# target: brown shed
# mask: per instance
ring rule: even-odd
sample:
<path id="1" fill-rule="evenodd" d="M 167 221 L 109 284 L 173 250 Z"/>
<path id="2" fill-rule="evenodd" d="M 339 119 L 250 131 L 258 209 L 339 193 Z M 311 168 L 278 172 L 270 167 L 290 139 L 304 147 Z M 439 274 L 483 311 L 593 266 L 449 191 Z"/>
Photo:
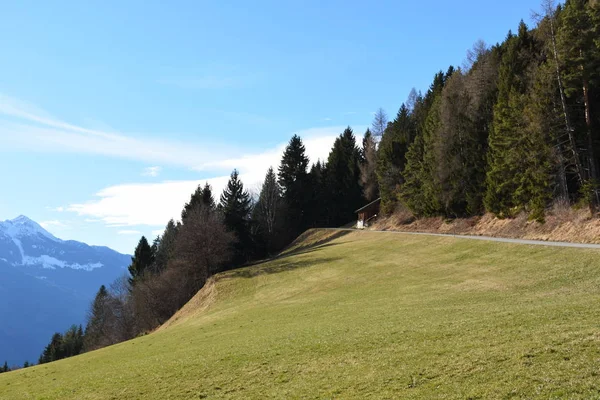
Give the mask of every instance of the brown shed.
<path id="1" fill-rule="evenodd" d="M 363 229 L 368 226 L 368 223 L 379 214 L 381 199 L 380 197 L 372 202 L 355 211 L 358 215 L 358 219 L 356 227 L 358 229 Z"/>

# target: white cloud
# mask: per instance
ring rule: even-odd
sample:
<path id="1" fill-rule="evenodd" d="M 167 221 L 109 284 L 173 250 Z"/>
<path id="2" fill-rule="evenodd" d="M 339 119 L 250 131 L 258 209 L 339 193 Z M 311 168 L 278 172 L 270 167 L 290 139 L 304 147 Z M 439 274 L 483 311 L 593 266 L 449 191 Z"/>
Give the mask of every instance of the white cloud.
<path id="1" fill-rule="evenodd" d="M 94 199 L 84 203 L 69 205 L 68 210 L 86 218 L 100 219 L 109 226 L 141 226 L 164 227 L 170 219 L 178 220 L 183 206 L 197 187 L 207 182 L 212 186 L 214 196 L 217 201 L 229 178 L 228 174 L 205 179 L 178 181 L 166 181 L 158 183 L 142 183 L 117 185 L 106 188 L 96 194 Z M 231 170 L 237 168 L 240 172 L 240 177 L 248 191 L 256 188 L 262 181 L 266 172 L 269 167 L 277 168 L 287 142 L 258 154 L 249 154 L 204 165 L 201 167 Z M 297 132 L 303 139 L 307 154 L 312 162 L 326 160 L 335 138 L 346 127 L 330 127 L 328 128 L 315 128 Z"/>
<path id="2" fill-rule="evenodd" d="M 143 176 L 156 177 L 157 177 L 162 169 L 161 167 L 157 166 L 152 166 L 154 167 L 149 167 L 145 168 L 142 174 Z"/>
<path id="3" fill-rule="evenodd" d="M 55 228 L 64 229 L 68 227 L 67 225 L 62 222 L 58 220 L 48 220 L 50 221 L 46 221 L 40 222 L 40 227 L 41 225 L 44 229 L 48 229 Z"/>
<path id="4" fill-rule="evenodd" d="M 140 231 L 134 230 L 121 230 L 117 232 L 117 234 L 122 235 L 140 235 L 141 233 Z"/>

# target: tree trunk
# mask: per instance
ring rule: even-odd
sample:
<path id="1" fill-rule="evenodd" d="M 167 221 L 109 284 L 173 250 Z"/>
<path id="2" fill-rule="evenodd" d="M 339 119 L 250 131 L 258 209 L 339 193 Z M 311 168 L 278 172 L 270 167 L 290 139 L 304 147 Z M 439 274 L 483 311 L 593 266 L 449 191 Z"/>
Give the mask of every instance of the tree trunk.
<path id="1" fill-rule="evenodd" d="M 564 119 L 565 121 L 565 128 L 569 138 L 569 142 L 577 176 L 580 185 L 583 185 L 583 170 L 574 135 L 574 130 L 571 124 L 571 121 L 568 113 L 565 92 L 560 70 L 560 62 L 557 49 L 555 28 L 554 27 L 554 18 L 549 15 L 553 11 L 553 7 L 548 6 L 546 12 L 549 19 L 551 31 L 551 40 L 556 73 Z M 563 172 L 564 170 L 564 165 L 560 167 Z M 564 159 L 561 153 L 560 160 Z"/>

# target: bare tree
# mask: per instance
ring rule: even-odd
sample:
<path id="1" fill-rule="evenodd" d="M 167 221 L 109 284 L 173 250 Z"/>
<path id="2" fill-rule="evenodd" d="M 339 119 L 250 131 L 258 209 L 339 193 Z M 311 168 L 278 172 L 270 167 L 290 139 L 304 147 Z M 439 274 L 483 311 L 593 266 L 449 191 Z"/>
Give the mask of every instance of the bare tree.
<path id="1" fill-rule="evenodd" d="M 374 118 L 372 123 L 371 132 L 373 136 L 376 140 L 380 140 L 384 133 L 387 127 L 388 121 L 387 115 L 383 109 L 379 108 L 374 114 Z"/>
<path id="2" fill-rule="evenodd" d="M 481 38 L 473 44 L 472 48 L 467 50 L 466 57 L 463 63 L 462 68 L 464 73 L 467 73 L 479 59 L 489 51 L 487 44 Z"/>
<path id="3" fill-rule="evenodd" d="M 272 243 L 277 229 L 278 219 L 281 215 L 281 208 L 283 204 L 281 189 L 277 182 L 277 178 L 272 167 L 267 172 L 264 182 L 261 188 L 257 203 L 255 209 L 255 218 L 258 223 L 258 229 L 264 235 L 267 247 L 267 251 L 271 251 Z"/>
<path id="4" fill-rule="evenodd" d="M 363 189 L 364 196 L 367 201 L 374 201 L 379 195 L 379 188 L 376 171 L 377 165 L 377 158 L 376 143 L 369 129 L 367 131 L 363 140 L 363 161 L 360 166 L 361 176 L 360 174 L 361 185 Z"/>

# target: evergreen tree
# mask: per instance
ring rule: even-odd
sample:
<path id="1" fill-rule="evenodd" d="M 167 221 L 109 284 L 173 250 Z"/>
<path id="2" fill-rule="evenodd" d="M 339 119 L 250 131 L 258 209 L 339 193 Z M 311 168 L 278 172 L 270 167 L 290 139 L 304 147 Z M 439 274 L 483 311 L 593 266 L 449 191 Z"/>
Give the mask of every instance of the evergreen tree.
<path id="1" fill-rule="evenodd" d="M 377 165 L 377 145 L 369 129 L 368 128 L 363 139 L 362 158 L 360 168 L 360 180 L 365 198 L 369 203 L 379 197 L 379 188 L 376 171 Z"/>
<path id="2" fill-rule="evenodd" d="M 499 69 L 498 98 L 494 110 L 493 128 L 489 143 L 489 167 L 486 178 L 487 190 L 485 197 L 485 205 L 488 210 L 500 217 L 510 217 L 522 210 L 530 211 L 533 218 L 541 220 L 548 197 L 550 175 L 549 160 L 549 145 L 542 134 L 534 130 L 527 115 L 530 101 L 528 93 L 531 78 L 528 72 L 537 65 L 538 49 L 525 24 L 521 22 L 518 36 L 509 35 Z"/>
<path id="3" fill-rule="evenodd" d="M 185 204 L 183 209 L 181 213 L 181 220 L 184 224 L 190 210 L 195 209 L 198 205 L 202 203 L 203 193 L 203 188 L 199 184 L 192 194 L 189 202 Z"/>
<path id="4" fill-rule="evenodd" d="M 335 226 L 343 225 L 351 221 L 355 218 L 354 211 L 363 203 L 362 196 L 362 190 L 360 184 L 360 151 L 356 145 L 355 137 L 351 128 L 347 127 L 344 131 L 335 141 L 332 149 L 328 157 L 326 177 L 328 194 L 329 214 L 331 224 Z"/>
<path id="5" fill-rule="evenodd" d="M 331 220 L 330 222 L 329 210 L 333 205 L 328 204 L 328 190 L 326 177 L 327 173 L 326 164 L 317 159 L 317 163 L 312 165 L 308 175 L 308 186 L 310 190 L 310 196 L 307 205 L 307 222 L 309 227 L 323 227 L 330 226 Z"/>
<path id="6" fill-rule="evenodd" d="M 88 313 L 87 324 L 85 332 L 85 348 L 88 350 L 92 350 L 101 346 L 109 321 L 109 309 L 108 311 L 109 294 L 104 285 L 102 285 L 97 293 Z"/>
<path id="7" fill-rule="evenodd" d="M 228 183 L 221 196 L 219 207 L 224 217 L 224 222 L 227 229 L 235 234 L 237 242 L 234 246 L 235 250 L 235 255 L 233 261 L 236 264 L 240 264 L 246 261 L 250 258 L 252 250 L 252 244 L 250 232 L 251 200 L 249 193 L 245 191 L 237 170 L 233 170 Z"/>
<path id="8" fill-rule="evenodd" d="M 585 156 L 584 170 L 588 174 L 583 178 L 588 181 L 586 187 L 594 188 L 593 192 L 584 194 L 589 198 L 592 211 L 597 210 L 600 200 L 600 196 L 596 188 L 599 179 L 596 143 L 599 135 L 595 125 L 598 121 L 598 116 L 594 116 L 595 106 L 600 106 L 600 97 L 595 92 L 600 84 L 600 48 L 599 44 L 600 26 L 598 14 L 600 7 L 596 2 L 585 0 L 567 0 L 560 14 L 560 24 L 557 34 L 558 49 L 563 63 L 562 74 L 564 81 L 564 92 L 573 106 L 573 128 L 579 132 L 579 143 L 585 150 L 582 155 Z"/>
<path id="9" fill-rule="evenodd" d="M 5 372 L 9 372 L 10 370 L 6 361 L 5 362 L 2 368 L 0 369 L 0 373 Z"/>
<path id="10" fill-rule="evenodd" d="M 152 247 L 149 244 L 146 238 L 142 236 L 136 247 L 134 254 L 132 258 L 132 262 L 128 269 L 131 276 L 130 280 L 130 284 L 133 285 L 135 284 L 137 280 L 141 279 L 146 271 L 151 267 L 154 262 L 154 258 L 155 254 Z"/>
<path id="11" fill-rule="evenodd" d="M 451 66 L 445 74 L 440 71 L 434 76 L 434 80 L 426 94 L 416 105 L 412 113 L 412 121 L 415 133 L 414 138 L 406 153 L 406 163 L 402 173 L 404 182 L 400 189 L 399 195 L 403 203 L 415 214 L 421 216 L 433 215 L 440 212 L 439 195 L 434 179 L 434 175 L 436 158 L 434 146 L 440 123 L 440 96 L 446 82 L 455 71 Z"/>
<path id="12" fill-rule="evenodd" d="M 310 193 L 308 185 L 308 175 L 307 171 L 309 160 L 305 153 L 306 151 L 301 139 L 298 135 L 294 135 L 285 150 L 279 168 L 278 179 L 283 195 L 284 202 L 287 210 L 288 239 L 292 239 L 308 227 L 308 218 L 311 213 L 309 209 L 310 201 Z"/>
<path id="13" fill-rule="evenodd" d="M 404 178 L 402 174 L 406 161 L 406 154 L 414 133 L 414 125 L 408 107 L 403 103 L 394 120 L 388 126 L 381 139 L 377 153 L 377 160 L 376 171 L 379 190 L 382 201 L 382 212 L 386 214 L 393 212 L 397 205 L 399 189 L 404 182 Z"/>
<path id="14" fill-rule="evenodd" d="M 202 204 L 206 206 L 211 209 L 215 209 L 216 207 L 215 201 L 212 192 L 212 187 L 206 181 L 204 188 L 201 190 L 200 195 Z"/>
<path id="15" fill-rule="evenodd" d="M 178 228 L 174 221 L 171 219 L 167 224 L 156 249 L 153 267 L 153 273 L 159 273 L 163 271 L 167 268 L 168 263 L 174 256 L 175 247 L 178 229 Z"/>

